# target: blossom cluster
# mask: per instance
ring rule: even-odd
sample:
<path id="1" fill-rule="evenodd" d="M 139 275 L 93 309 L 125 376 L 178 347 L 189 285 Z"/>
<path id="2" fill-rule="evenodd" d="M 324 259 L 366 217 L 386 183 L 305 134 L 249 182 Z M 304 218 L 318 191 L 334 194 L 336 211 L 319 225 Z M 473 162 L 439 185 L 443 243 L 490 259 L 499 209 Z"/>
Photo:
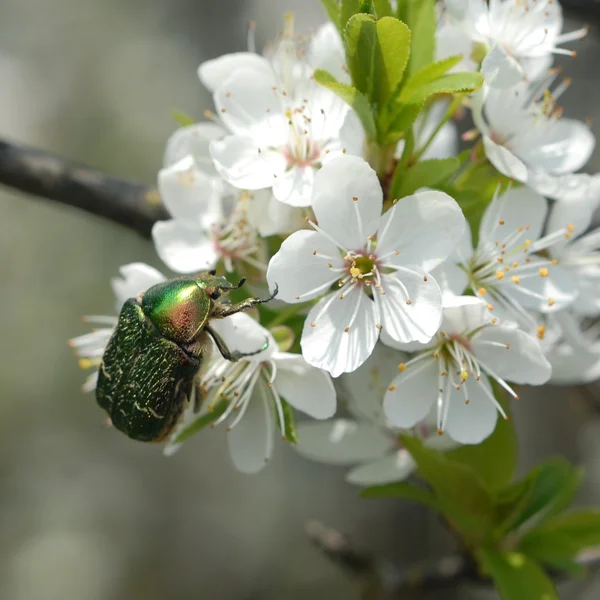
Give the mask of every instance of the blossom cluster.
<path id="1" fill-rule="evenodd" d="M 267 350 L 232 364 L 215 352 L 198 376 L 204 402 L 199 416 L 188 412 L 164 450 L 170 454 L 204 422 L 226 426 L 233 462 L 243 472 L 257 472 L 272 455 L 277 428 L 305 456 L 330 463 L 352 465 L 347 480 L 362 485 L 400 480 L 412 472 L 412 458 L 398 443 L 399 432 L 409 433 L 440 449 L 481 442 L 493 432 L 499 415 L 508 418 L 500 392 L 518 400 L 515 384 L 584 383 L 600 376 L 600 343 L 593 320 L 600 316 L 600 230 L 588 231 L 600 197 L 600 176 L 580 173 L 594 149 L 595 139 L 586 123 L 564 117 L 558 100 L 571 84 L 551 68 L 553 55 L 573 53 L 562 46 L 585 36 L 585 30 L 563 33 L 560 4 L 552 0 L 446 1 L 439 11 L 435 64 L 449 64 L 454 73 L 480 72 L 484 84 L 472 93 L 446 92 L 430 96 L 401 139 L 375 143 L 358 108 L 316 76 L 325 69 L 343 90 L 352 84 L 343 37 L 332 22 L 308 36 L 295 35 L 290 15 L 279 39 L 263 54 L 242 51 L 202 63 L 197 71 L 201 82 L 212 93 L 215 109 L 204 122 L 185 124 L 168 139 L 157 187 L 171 219 L 153 225 L 154 248 L 168 269 L 180 275 L 212 269 L 247 277 L 257 294 L 278 287 L 278 297 L 259 313 L 260 322 L 244 313 L 220 321 L 218 331 L 231 349 L 245 351 L 268 339 Z M 122 278 L 112 281 L 118 305 L 165 278 L 164 274 L 136 262 L 121 268 Z M 85 363 L 97 365 L 117 319 L 92 316 L 104 327 L 71 341 Z M 291 429 L 291 407 L 323 422 L 303 421 Z M 336 418 L 336 390 L 348 414 Z M 474 129 L 458 134 L 470 116 Z M 455 168 L 440 180 L 435 169 Z M 397 189 L 410 191 L 397 197 L 389 194 Z M 93 374 L 84 387 L 94 389 Z"/>

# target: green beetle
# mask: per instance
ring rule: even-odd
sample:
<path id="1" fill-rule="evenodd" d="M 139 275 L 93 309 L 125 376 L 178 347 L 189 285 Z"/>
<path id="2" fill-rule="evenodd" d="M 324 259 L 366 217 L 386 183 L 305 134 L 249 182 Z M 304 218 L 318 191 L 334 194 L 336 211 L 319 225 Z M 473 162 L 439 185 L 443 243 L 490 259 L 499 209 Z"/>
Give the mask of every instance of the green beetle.
<path id="1" fill-rule="evenodd" d="M 210 349 L 210 335 L 224 359 L 233 361 L 264 350 L 265 346 L 251 353 L 231 352 L 223 341 L 210 325 L 210 320 L 226 317 L 272 299 L 278 290 L 265 299 L 250 298 L 235 304 L 215 303 L 221 295 L 242 286 L 245 280 L 233 287 L 224 277 L 215 277 L 215 270 L 192 277 L 180 277 L 155 285 L 123 305 L 116 328 L 106 347 L 98 372 L 96 395 L 99 405 L 106 410 L 114 426 L 132 439 L 149 442 L 160 442 L 168 437 L 177 423 L 192 394 L 195 378 Z"/>

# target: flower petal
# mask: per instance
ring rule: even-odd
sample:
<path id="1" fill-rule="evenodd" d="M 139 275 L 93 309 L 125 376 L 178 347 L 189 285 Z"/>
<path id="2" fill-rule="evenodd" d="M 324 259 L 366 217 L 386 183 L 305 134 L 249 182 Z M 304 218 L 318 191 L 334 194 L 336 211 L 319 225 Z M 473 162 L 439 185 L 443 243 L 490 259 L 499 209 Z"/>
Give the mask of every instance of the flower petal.
<path id="1" fill-rule="evenodd" d="M 452 385 L 449 398 L 450 404 L 445 431 L 451 438 L 462 444 L 478 444 L 488 437 L 494 431 L 498 415 L 498 411 L 493 403 L 481 387 L 485 387 L 491 395 L 492 393 L 487 377 L 482 375 L 480 381 L 470 380 L 465 384 L 469 403 L 466 403 L 463 390 L 457 390 Z"/>
<path id="2" fill-rule="evenodd" d="M 268 148 L 263 149 L 253 136 L 241 135 L 226 136 L 223 140 L 210 142 L 210 151 L 215 167 L 221 176 L 232 185 L 239 188 L 253 190 L 271 187 L 277 178 L 285 172 L 286 166 L 286 160 L 282 153 Z"/>
<path id="3" fill-rule="evenodd" d="M 245 414 L 239 423 L 227 433 L 227 438 L 230 454 L 235 467 L 243 473 L 252 474 L 259 472 L 271 458 L 273 450 L 274 427 L 271 400 L 267 395 L 262 395 L 261 390 L 267 387 L 256 385 Z"/>
<path id="4" fill-rule="evenodd" d="M 381 324 L 387 335 L 397 342 L 404 343 L 415 341 L 425 343 L 429 341 L 438 330 L 442 319 L 442 294 L 439 286 L 433 278 L 415 267 L 410 267 L 410 272 L 404 271 L 388 274 L 382 276 L 382 288 L 386 295 L 378 295 L 377 301 L 381 311 Z"/>
<path id="5" fill-rule="evenodd" d="M 197 271 L 209 269 L 215 266 L 219 257 L 210 238 L 207 233 L 198 227 L 187 225 L 180 221 L 171 220 L 156 222 L 152 229 L 152 235 L 155 247 L 159 256 L 167 266 L 177 273 L 193 273 Z"/>
<path id="6" fill-rule="evenodd" d="M 431 409 L 438 394 L 437 385 L 439 374 L 437 361 L 433 356 L 409 366 L 392 381 L 384 397 L 383 408 L 388 419 L 393 426 L 404 428 L 411 428 L 424 419 Z"/>
<path id="7" fill-rule="evenodd" d="M 393 437 L 385 434 L 382 430 L 371 424 L 344 419 L 336 419 L 320 423 L 306 422 L 297 425 L 298 442 L 294 447 L 301 456 L 324 463 L 341 465 L 350 464 L 377 459 L 394 447 Z"/>
<path id="8" fill-rule="evenodd" d="M 363 247 L 367 241 L 367 237 L 375 233 L 381 213 L 383 195 L 377 174 L 361 157 L 342 155 L 328 162 L 317 172 L 314 183 L 312 204 L 319 226 L 339 243 L 343 250 L 356 250 Z"/>
<path id="9" fill-rule="evenodd" d="M 466 222 L 462 211 L 454 199 L 441 191 L 425 191 L 400 199 L 393 207 L 382 216 L 379 224 L 377 253 L 380 260 L 395 265 L 416 265 L 428 272 L 441 263 L 456 249 L 466 227 Z"/>
<path id="10" fill-rule="evenodd" d="M 559 201 L 572 202 L 576 202 L 586 198 L 593 199 L 597 198 L 600 191 L 600 174 L 591 175 L 585 174 L 569 174 L 556 176 L 539 169 L 530 172 L 529 185 L 541 194 Z"/>
<path id="11" fill-rule="evenodd" d="M 519 146 L 519 156 L 526 163 L 555 175 L 559 175 L 571 173 L 580 169 L 587 163 L 595 147 L 595 138 L 586 123 L 572 119 L 562 118 L 552 123 L 552 126 L 547 128 L 542 138 L 535 143 L 530 143 L 523 147 Z"/>
<path id="12" fill-rule="evenodd" d="M 447 260 L 430 272 L 431 274 L 440 287 L 443 300 L 449 297 L 462 295 L 466 288 L 469 282 L 467 273 L 450 259 Z"/>
<path id="13" fill-rule="evenodd" d="M 536 192 L 527 186 L 512 188 L 503 194 L 496 196 L 486 209 L 480 225 L 480 246 L 483 242 L 496 245 L 511 235 L 511 248 L 522 245 L 527 239 L 534 241 L 540 237 L 546 218 L 548 210 L 548 202 Z M 512 237 L 520 228 L 522 233 L 516 237 Z"/>
<path id="14" fill-rule="evenodd" d="M 221 338 L 229 350 L 252 354 L 243 359 L 251 362 L 259 362 L 270 360 L 277 351 L 277 345 L 270 332 L 246 313 L 240 312 L 223 319 L 217 319 L 211 320 L 211 326 Z M 258 353 L 256 352 L 267 345 L 265 349 Z"/>
<path id="15" fill-rule="evenodd" d="M 116 304 L 117 312 L 120 312 L 122 306 L 127 299 L 134 297 L 156 284 L 163 282 L 166 278 L 156 269 L 146 264 L 137 262 L 128 264 L 121 266 L 119 270 L 122 278 L 111 278 L 111 285 L 116 298 Z"/>
<path id="16" fill-rule="evenodd" d="M 197 223 L 202 227 L 207 227 L 222 218 L 222 211 L 219 182 L 198 169 L 192 155 L 187 155 L 176 163 L 159 171 L 158 180 L 158 188 L 164 205 L 173 218 L 184 221 L 189 225 Z"/>
<path id="17" fill-rule="evenodd" d="M 457 297 L 449 297 L 444 301 L 443 318 L 441 328 L 445 333 L 464 335 L 477 330 L 491 323 L 492 318 L 485 302 L 479 298 L 471 296 L 459 296 Z"/>
<path id="18" fill-rule="evenodd" d="M 308 60 L 311 66 L 315 69 L 323 69 L 329 72 L 339 81 L 345 83 L 350 83 L 350 77 L 346 69 L 344 69 L 345 59 L 345 54 L 341 36 L 336 26 L 333 23 L 329 22 L 320 27 L 314 35 L 311 40 L 308 51 Z"/>
<path id="19" fill-rule="evenodd" d="M 485 79 L 485 84 L 497 88 L 505 89 L 518 84 L 524 75 L 523 69 L 517 60 L 509 55 L 500 44 L 495 44 L 482 61 L 481 68 L 481 72 Z"/>
<path id="20" fill-rule="evenodd" d="M 483 140 L 486 156 L 496 169 L 506 176 L 521 182 L 527 182 L 528 178 L 528 170 L 525 164 L 507 148 L 495 143 L 488 135 L 483 135 Z"/>
<path id="21" fill-rule="evenodd" d="M 271 289 L 277 284 L 279 288 L 278 299 L 291 303 L 309 300 L 316 298 L 327 292 L 330 286 L 340 277 L 340 273 L 333 270 L 343 268 L 344 262 L 339 256 L 339 249 L 318 232 L 305 230 L 301 230 L 294 233 L 283 242 L 279 250 L 270 260 L 267 271 L 267 280 Z"/>
<path id="22" fill-rule="evenodd" d="M 277 85 L 273 74 L 267 75 L 253 71 L 235 71 L 217 90 L 214 95 L 215 106 L 221 119 L 227 128 L 234 134 L 244 134 L 254 136 L 261 145 L 266 148 L 271 146 L 276 147 L 281 145 L 287 141 L 289 127 L 288 122 L 289 118 L 284 115 L 284 109 L 278 91 L 272 87 Z"/>
<path id="23" fill-rule="evenodd" d="M 500 325 L 485 327 L 472 338 L 472 348 L 477 360 L 482 362 L 483 369 L 487 365 L 500 377 L 509 381 L 520 384 L 541 385 L 549 380 L 551 373 L 551 366 L 544 356 L 540 346 L 535 338 L 521 330 Z"/>
<path id="24" fill-rule="evenodd" d="M 511 297 L 524 307 L 546 313 L 560 310 L 571 304 L 578 295 L 576 276 L 567 269 L 559 265 L 548 265 L 548 261 L 531 257 L 530 262 L 526 264 L 528 268 L 526 272 L 528 276 L 524 277 L 518 269 L 513 272 L 520 278 L 517 285 L 508 280 L 503 287 L 506 295 Z M 549 274 L 544 277 L 532 270 L 536 265 L 547 270 Z"/>
<path id="25" fill-rule="evenodd" d="M 304 325 L 301 342 L 303 356 L 308 363 L 330 372 L 334 378 L 345 372 L 352 372 L 365 362 L 375 347 L 380 332 L 376 326 L 379 322 L 379 313 L 375 304 L 361 289 L 355 288 L 340 300 L 337 293 L 331 294 L 322 299 L 309 312 Z"/>
<path id="26" fill-rule="evenodd" d="M 591 350 L 581 346 L 577 346 L 566 344 L 559 344 L 548 353 L 548 358 L 552 366 L 552 372 L 551 383 L 555 384 L 572 386 L 590 383 L 600 378 L 600 352 Z"/>
<path id="27" fill-rule="evenodd" d="M 404 480 L 415 470 L 416 464 L 406 449 L 399 449 L 391 454 L 370 463 L 356 467 L 348 472 L 346 476 L 346 481 L 353 484 L 361 486 L 380 485 Z"/>
<path id="28" fill-rule="evenodd" d="M 268 60 L 258 54 L 250 52 L 240 52 L 223 55 L 217 58 L 203 62 L 198 69 L 198 75 L 202 83 L 209 91 L 213 92 L 227 80 L 235 70 L 241 70 L 253 73 L 257 71 L 264 76 L 272 75 L 272 70 Z"/>
<path id="29" fill-rule="evenodd" d="M 330 375 L 324 371 L 308 365 L 301 355 L 280 352 L 273 357 L 277 367 L 277 373 L 274 385 L 282 396 L 295 408 L 317 419 L 324 419 L 334 416 L 336 408 L 336 393 Z"/>
<path id="30" fill-rule="evenodd" d="M 202 122 L 177 129 L 168 139 L 163 160 L 163 166 L 168 167 L 176 163 L 187 156 L 192 155 L 198 167 L 208 175 L 216 176 L 217 174 L 212 163 L 209 152 L 209 145 L 210 141 L 220 139 L 226 135 L 226 130 L 217 124 L 210 122 Z"/>
<path id="31" fill-rule="evenodd" d="M 256 190 L 248 194 L 247 215 L 249 221 L 262 237 L 267 237 L 280 234 L 289 234 L 301 229 L 305 224 L 302 210 L 290 206 L 276 200 L 270 190 Z"/>
<path id="32" fill-rule="evenodd" d="M 383 428 L 388 426 L 382 407 L 383 397 L 391 380 L 397 375 L 397 364 L 407 361 L 406 354 L 397 351 L 381 343 L 378 342 L 368 360 L 354 372 L 345 374 L 338 380 L 343 391 L 343 396 L 347 403 L 348 410 L 356 417 L 361 420 L 367 420 Z"/>
<path id="33" fill-rule="evenodd" d="M 274 179 L 272 184 L 274 197 L 279 201 L 293 207 L 303 207 L 310 206 L 311 202 L 311 197 L 315 176 L 315 168 L 310 165 L 303 167 L 294 165 Z"/>

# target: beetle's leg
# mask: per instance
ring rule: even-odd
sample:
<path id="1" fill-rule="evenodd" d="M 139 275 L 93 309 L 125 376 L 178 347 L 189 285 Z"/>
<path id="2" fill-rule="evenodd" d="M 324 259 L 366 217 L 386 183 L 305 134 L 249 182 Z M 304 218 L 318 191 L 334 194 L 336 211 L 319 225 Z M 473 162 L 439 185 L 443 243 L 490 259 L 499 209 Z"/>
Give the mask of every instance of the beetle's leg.
<path id="1" fill-rule="evenodd" d="M 274 291 L 267 298 L 249 298 L 234 304 L 215 304 L 211 317 L 214 318 L 223 318 L 232 315 L 241 311 L 249 309 L 259 304 L 268 302 L 276 296 L 278 292 L 278 288 L 276 284 Z"/>
<path id="2" fill-rule="evenodd" d="M 210 334 L 223 358 L 236 363 L 242 357 L 255 355 L 267 349 L 269 344 L 268 339 L 265 342 L 262 347 L 261 347 L 255 351 L 250 352 L 230 351 L 222 338 L 208 325 L 205 326 L 205 331 Z"/>

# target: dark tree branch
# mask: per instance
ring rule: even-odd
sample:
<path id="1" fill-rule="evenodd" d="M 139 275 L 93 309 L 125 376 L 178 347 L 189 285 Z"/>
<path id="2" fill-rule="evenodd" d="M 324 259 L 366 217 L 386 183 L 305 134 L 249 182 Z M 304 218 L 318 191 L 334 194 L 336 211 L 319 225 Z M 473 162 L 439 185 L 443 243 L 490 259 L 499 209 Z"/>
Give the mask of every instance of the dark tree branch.
<path id="1" fill-rule="evenodd" d="M 359 581 L 362 585 L 365 599 L 387 600 L 396 598 L 406 600 L 411 590 L 425 590 L 432 592 L 455 588 L 464 582 L 481 585 L 489 585 L 491 581 L 480 576 L 474 563 L 467 556 L 459 555 L 448 556 L 436 560 L 417 563 L 405 568 L 383 562 L 366 552 L 355 548 L 343 534 L 316 521 L 310 521 L 306 527 L 308 537 L 325 555 L 340 566 L 346 573 Z M 583 568 L 598 568 L 600 564 L 600 548 L 591 548 L 580 553 L 576 560 Z M 551 573 L 557 581 L 561 581 L 563 577 L 558 573 Z"/>
<path id="2" fill-rule="evenodd" d="M 0 184 L 33 195 L 78 208 L 128 227 L 147 237 L 150 235 L 152 226 L 156 221 L 168 218 L 157 191 L 142 184 L 121 180 L 79 164 L 74 163 L 43 151 L 13 144 L 0 140 Z"/>

